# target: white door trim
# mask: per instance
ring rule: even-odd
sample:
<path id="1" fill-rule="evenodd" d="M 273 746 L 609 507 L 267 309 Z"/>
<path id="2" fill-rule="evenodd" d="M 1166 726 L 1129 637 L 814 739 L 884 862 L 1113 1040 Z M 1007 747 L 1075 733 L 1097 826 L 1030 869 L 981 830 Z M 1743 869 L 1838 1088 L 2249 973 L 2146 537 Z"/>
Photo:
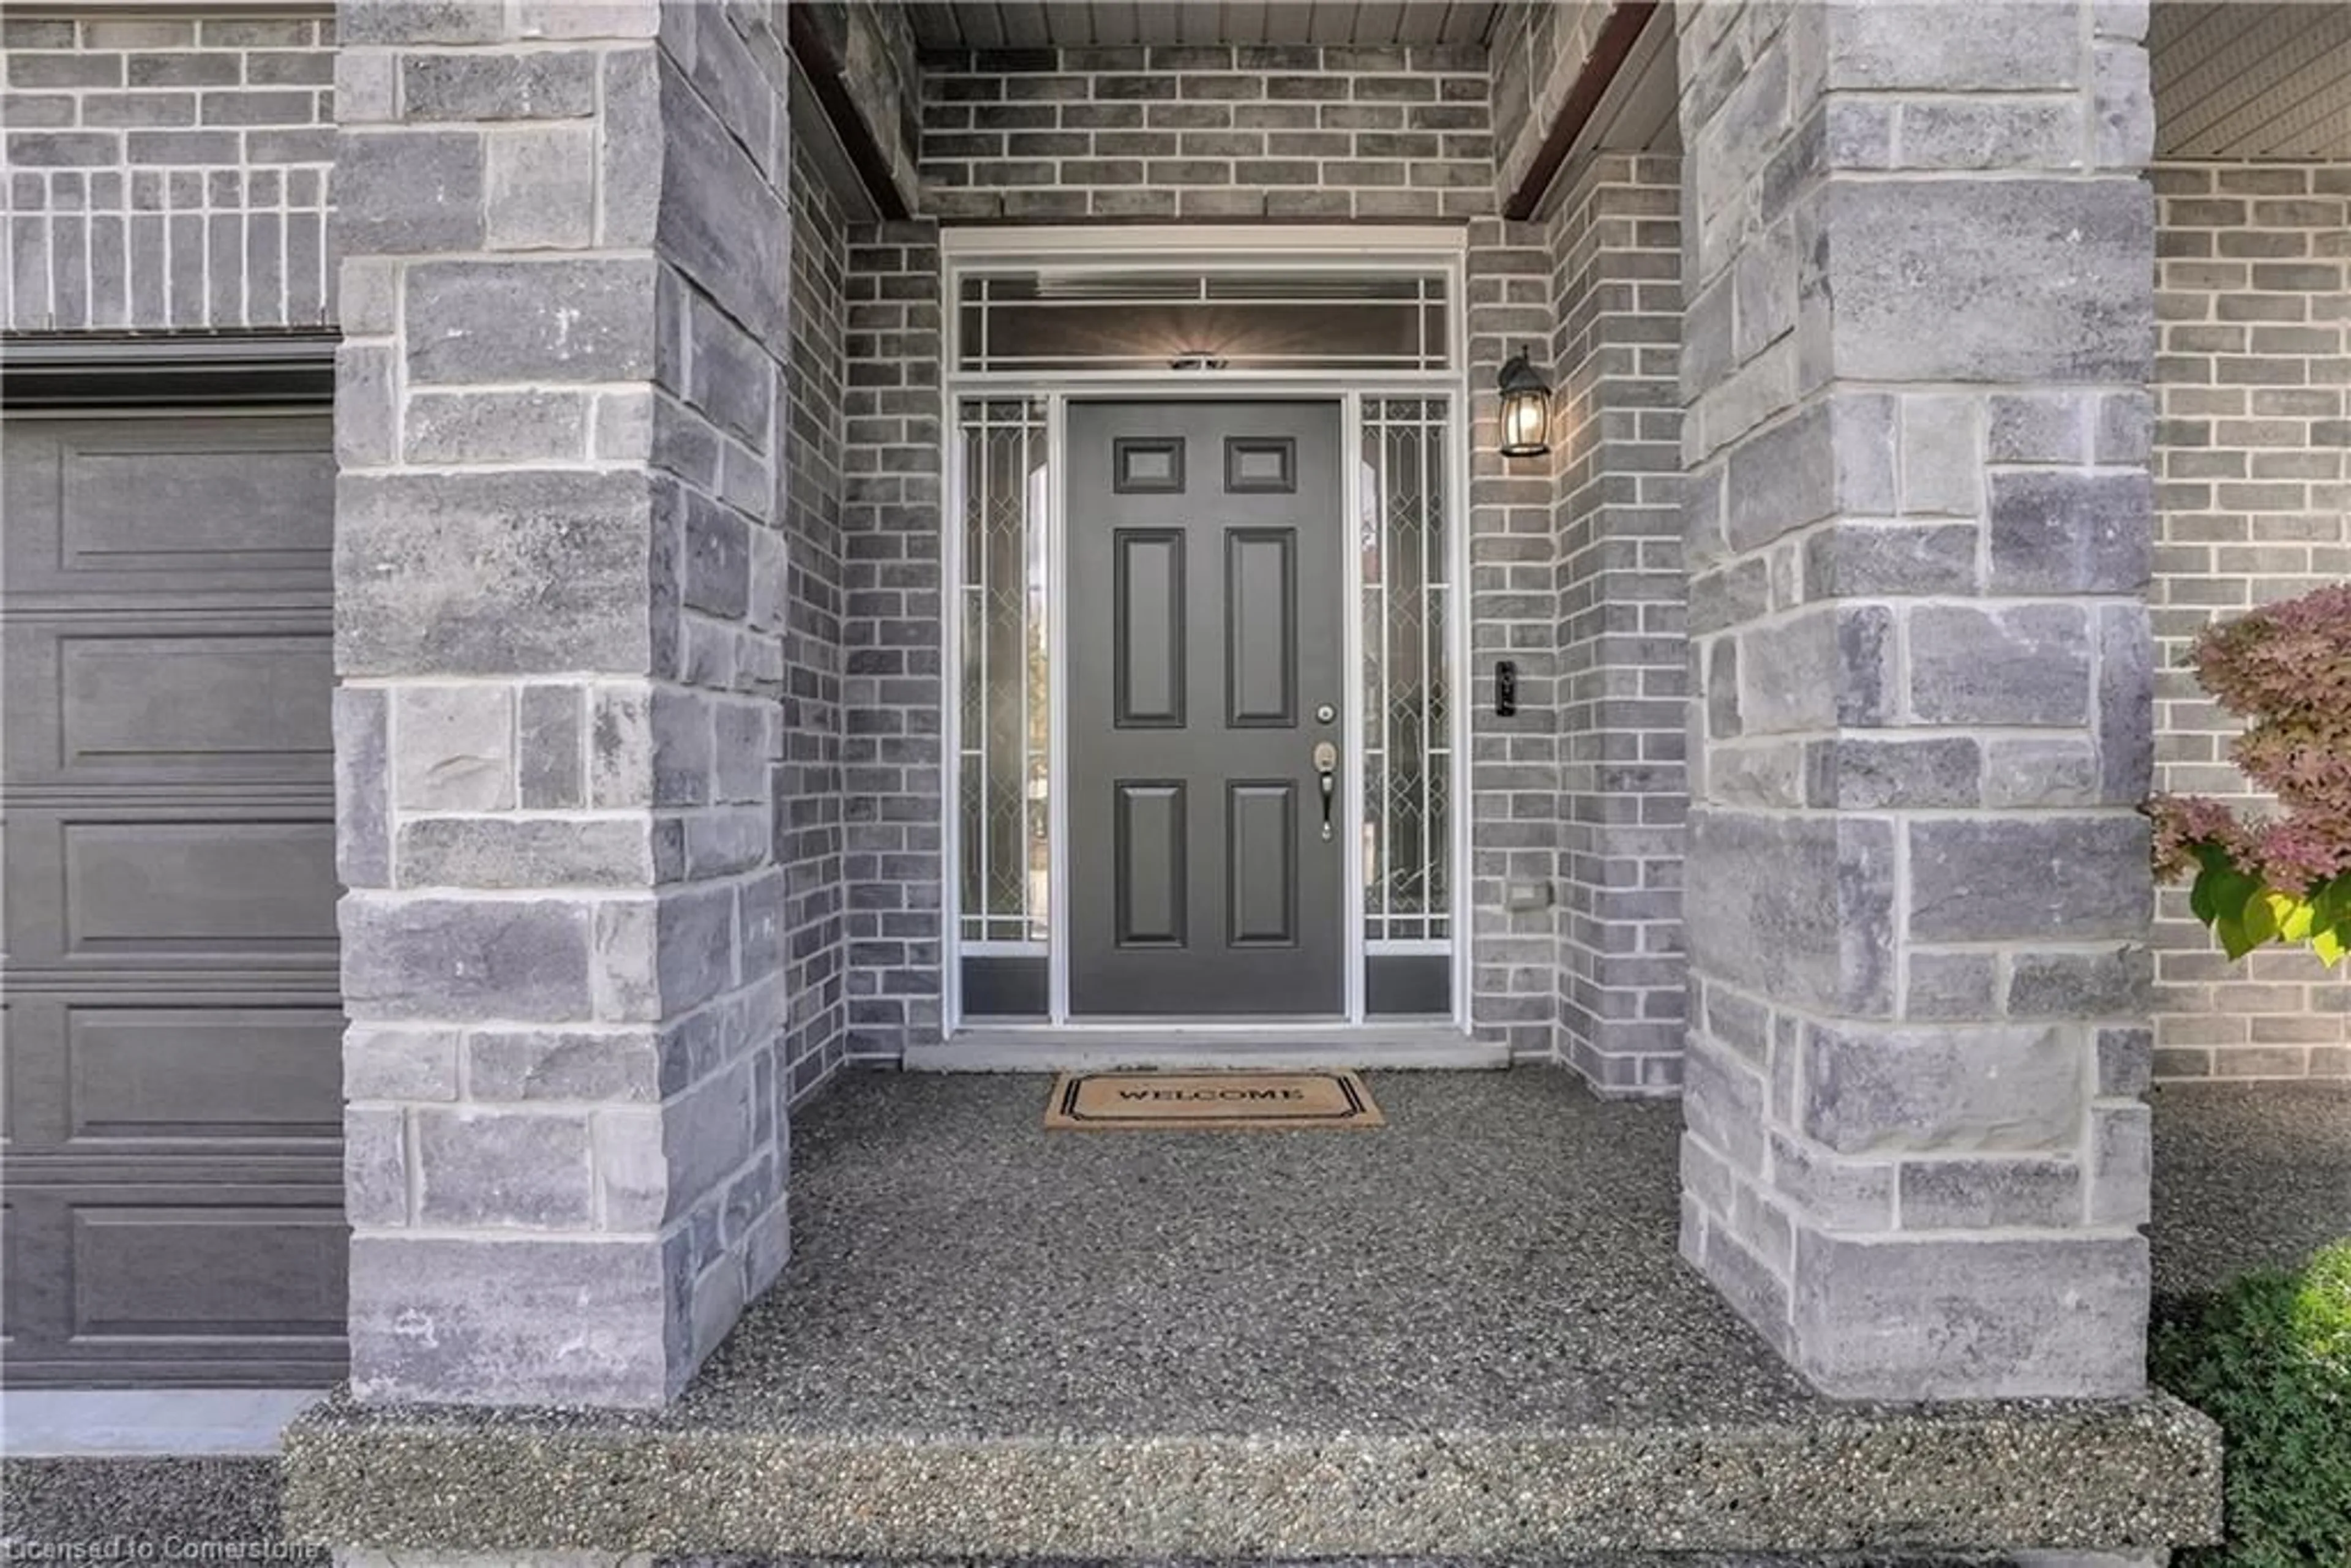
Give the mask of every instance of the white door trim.
<path id="1" fill-rule="evenodd" d="M 941 234 L 943 333 L 941 391 L 942 865 L 941 943 L 943 1038 L 1005 1030 L 1008 1022 L 966 1023 L 961 986 L 962 958 L 976 952 L 1036 951 L 1034 946 L 961 940 L 962 632 L 964 474 L 958 411 L 966 398 L 1028 399 L 1044 403 L 1049 480 L 1045 505 L 1049 717 L 1047 1019 L 1020 1029 L 1136 1034 L 1138 1023 L 1073 1020 L 1069 1013 L 1067 732 L 1067 418 L 1071 401 L 1220 401 L 1278 397 L 1335 402 L 1342 423 L 1344 732 L 1343 916 L 1347 925 L 1343 1015 L 1229 1025 L 1257 1036 L 1360 1031 L 1366 1038 L 1400 1027 L 1400 1020 L 1366 1021 L 1364 889 L 1353 867 L 1364 824 L 1360 448 L 1364 402 L 1379 397 L 1444 398 L 1447 418 L 1448 712 L 1455 719 L 1449 769 L 1448 927 L 1453 965 L 1450 1020 L 1409 1026 L 1462 1036 L 1470 1030 L 1469 765 L 1472 722 L 1467 653 L 1470 585 L 1466 232 L 1457 227 L 1190 227 L 949 229 Z M 1258 270 L 1288 265 L 1381 271 L 1444 271 L 1453 370 L 1382 373 L 1144 371 L 1073 371 L 1052 375 L 958 372 L 960 277 L 971 261 L 998 266 L 1010 260 Z M 1154 1019 L 1150 1030 L 1219 1031 L 1219 1020 Z"/>

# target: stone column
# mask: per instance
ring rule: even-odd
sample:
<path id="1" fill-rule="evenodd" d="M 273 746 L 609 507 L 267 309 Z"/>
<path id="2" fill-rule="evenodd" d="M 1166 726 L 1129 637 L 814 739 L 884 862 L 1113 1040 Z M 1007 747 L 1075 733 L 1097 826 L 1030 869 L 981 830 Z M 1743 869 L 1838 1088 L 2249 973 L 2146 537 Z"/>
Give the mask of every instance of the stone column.
<path id="1" fill-rule="evenodd" d="M 785 1088 L 777 1065 L 785 880 L 770 848 L 771 765 L 780 753 L 783 435 L 789 149 L 779 5 L 567 0 L 348 1 L 338 71 L 342 347 L 338 384 L 337 736 L 344 966 L 352 1388 L 361 1399 L 654 1405 L 672 1396 L 787 1257 Z"/>
<path id="2" fill-rule="evenodd" d="M 1809 1379 L 1835 1395 L 1902 1398 L 2130 1395 L 2144 1386 L 2148 1156 L 2145 947 L 2150 894 L 2141 799 L 2150 758 L 2148 382 L 2152 352 L 2151 116 L 2140 5 L 2074 0 L 1960 5 L 1819 0 L 1795 6 L 1685 4 L 1680 14 L 1687 322 L 1682 374 L 1695 710 L 1686 911 L 1693 974 L 1684 1164 L 1684 1252 Z"/>

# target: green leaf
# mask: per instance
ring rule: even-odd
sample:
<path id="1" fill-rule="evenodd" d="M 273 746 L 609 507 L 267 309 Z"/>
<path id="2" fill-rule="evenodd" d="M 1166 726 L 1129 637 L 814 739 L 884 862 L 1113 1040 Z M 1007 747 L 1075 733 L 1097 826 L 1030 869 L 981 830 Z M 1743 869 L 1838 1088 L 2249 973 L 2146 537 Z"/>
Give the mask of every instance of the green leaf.
<path id="1" fill-rule="evenodd" d="M 2258 889 L 2256 895 L 2246 900 L 2237 922 L 2249 949 L 2267 943 L 2279 936 L 2280 927 L 2273 894 L 2267 889 Z M 2232 951 L 2231 957 L 2241 956 Z"/>
<path id="2" fill-rule="evenodd" d="M 2340 963 L 2351 948 L 2351 940 L 2340 926 L 2314 932 L 2310 940 L 2314 952 L 2323 963 L 2331 967 Z"/>
<path id="3" fill-rule="evenodd" d="M 2315 928 L 2315 908 L 2308 901 L 2273 890 L 2263 896 L 2274 915 L 2280 938 L 2291 944 L 2310 940 Z"/>
<path id="4" fill-rule="evenodd" d="M 2232 960 L 2241 958 L 2259 946 L 2261 942 L 2248 937 L 2242 923 L 2235 917 L 2222 916 L 2213 920 L 2212 929 L 2220 941 L 2227 955 Z"/>
<path id="5" fill-rule="evenodd" d="M 2190 892 L 2190 910 L 2208 925 L 2224 920 L 2241 920 L 2248 903 L 2263 889 L 2261 881 L 2225 863 L 2218 867 L 2210 866 L 2199 875 Z"/>

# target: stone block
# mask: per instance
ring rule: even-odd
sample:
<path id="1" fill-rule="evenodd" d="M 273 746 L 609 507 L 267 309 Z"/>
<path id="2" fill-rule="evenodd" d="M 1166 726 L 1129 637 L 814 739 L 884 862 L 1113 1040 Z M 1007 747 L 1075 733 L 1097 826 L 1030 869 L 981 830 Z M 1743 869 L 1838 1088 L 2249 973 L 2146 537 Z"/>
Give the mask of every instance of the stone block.
<path id="1" fill-rule="evenodd" d="M 390 880 L 388 698 L 382 689 L 340 687 L 333 695 L 333 719 L 336 780 L 336 841 L 338 878 L 348 887 L 383 887 Z"/>
<path id="2" fill-rule="evenodd" d="M 642 475 L 515 470 L 477 475 L 342 475 L 338 486 L 337 657 L 345 674 L 525 674 L 588 671 L 626 674 L 648 672 L 652 653 L 650 504 Z"/>
<path id="3" fill-rule="evenodd" d="M 601 809 L 653 804 L 655 757 L 653 690 L 642 685 L 600 685 L 590 693 L 588 767 L 589 805 Z"/>
<path id="4" fill-rule="evenodd" d="M 345 1106 L 342 1156 L 345 1218 L 356 1228 L 404 1227 L 410 1221 L 406 1124 L 404 1113 L 397 1106 Z"/>
<path id="5" fill-rule="evenodd" d="M 478 249 L 485 235 L 483 146 L 481 135 L 473 131 L 354 129 L 337 139 L 334 175 L 336 246 L 341 256 L 395 255 Z"/>
<path id="6" fill-rule="evenodd" d="M 344 1098 L 349 1101 L 451 1101 L 457 1097 L 459 1033 L 453 1030 L 381 1025 L 353 1024 L 346 1030 L 343 1041 Z"/>
<path id="7" fill-rule="evenodd" d="M 527 51 L 409 53 L 402 57 L 402 101 L 406 119 L 415 121 L 585 118 L 596 110 L 597 55 L 588 50 L 538 50 Z"/>
<path id="8" fill-rule="evenodd" d="M 2096 1031 L 2097 1093 L 2100 1097 L 2135 1097 L 2145 1092 L 2151 1083 L 2155 1044 L 2154 1031 L 2145 1027 L 2101 1028 Z"/>
<path id="9" fill-rule="evenodd" d="M 1897 110 L 1902 163 L 1907 168 L 1943 170 L 2062 170 L 2078 162 L 2083 119 L 2076 93 L 2059 97 L 1981 100 L 1960 97 L 1922 99 L 1901 103 Z"/>
<path id="10" fill-rule="evenodd" d="M 1732 451 L 1726 474 L 1726 538 L 1733 552 L 1749 549 L 1839 512 L 1884 517 L 1895 511 L 1893 401 L 1876 394 L 1848 394 L 1815 401 L 1792 418 L 1744 441 Z"/>
<path id="11" fill-rule="evenodd" d="M 663 1092 L 658 1051 L 652 1032 L 641 1030 L 546 1030 L 476 1029 L 465 1038 L 468 1091 L 473 1099 L 486 1101 L 559 1100 L 618 1103 L 658 1101 Z"/>
<path id="12" fill-rule="evenodd" d="M 2151 1219 L 2152 1113 L 2145 1104 L 2094 1105 L 2091 1113 L 2091 1148 L 2090 1220 L 2094 1225 L 2121 1228 L 2144 1226 Z"/>
<path id="13" fill-rule="evenodd" d="M 1791 618 L 1750 629 L 1740 639 L 1739 712 L 1741 734 L 1753 735 L 1832 729 L 1844 726 L 1873 727 L 1888 721 L 1895 695 L 1897 642 L 1892 612 L 1883 606 L 1832 603 L 1807 607 Z"/>
<path id="14" fill-rule="evenodd" d="M 1890 1012 L 1893 991 L 1894 840 L 1889 823 L 1860 818 L 1795 817 L 1700 808 L 1689 815 L 1684 916 L 1694 973 L 1719 977 L 1792 1006 L 1876 1017 Z"/>
<path id="15" fill-rule="evenodd" d="M 2053 735 L 2048 737 L 1997 737 L 1986 742 L 1982 804 L 1994 808 L 2043 808 L 2089 805 L 2100 802 L 2100 765 L 2095 748 L 2087 738 Z"/>
<path id="16" fill-rule="evenodd" d="M 400 425 L 395 359 L 391 344 L 345 341 L 336 349 L 335 448 L 339 466 L 345 469 L 381 466 L 393 461 L 397 452 Z"/>
<path id="17" fill-rule="evenodd" d="M 495 810 L 509 809 L 515 804 L 513 694 L 510 688 L 495 685 L 413 685 L 392 688 L 398 742 L 392 769 L 395 801 L 404 810 Z"/>
<path id="18" fill-rule="evenodd" d="M 2083 952 L 2049 950 L 2020 952 L 2011 961 L 2006 1007 L 2011 1017 L 2065 1019 L 2126 1018 L 2146 1013 L 2150 1004 L 2151 962 L 2147 949 L 2136 946 Z"/>
<path id="19" fill-rule="evenodd" d="M 1776 1126 L 1769 1134 L 1771 1186 L 1793 1209 L 1803 1226 L 1842 1232 L 1866 1233 L 1886 1231 L 1894 1228 L 1896 1167 L 1888 1163 L 1850 1161 Z"/>
<path id="20" fill-rule="evenodd" d="M 750 589 L 750 551 L 747 525 L 742 515 L 697 492 L 684 491 L 683 601 L 688 607 L 725 620 L 740 620 L 747 612 Z"/>
<path id="21" fill-rule="evenodd" d="M 2145 589 L 2148 577 L 2155 518 L 2152 484 L 2144 472 L 2055 472 L 2045 470 L 1996 471 L 1991 478 L 1989 585 L 1995 594 L 2134 593 Z"/>
<path id="22" fill-rule="evenodd" d="M 1868 381 L 2046 383 L 2144 382 L 2150 378 L 2154 348 L 2152 197 L 2137 180 L 1851 180 L 1832 178 L 1823 187 L 1820 221 L 1823 253 L 1805 287 L 1833 299 L 1832 350 L 1837 375 Z"/>
<path id="23" fill-rule="evenodd" d="M 495 43 L 503 39 L 507 8 L 504 0 L 364 0 L 338 7 L 338 37 L 345 46 L 381 45 L 395 46 Z"/>
<path id="24" fill-rule="evenodd" d="M 2050 604 L 1985 607 L 1963 604 L 1928 604 L 1911 610 L 1907 621 L 1909 711 L 1917 721 L 1939 725 L 2081 726 L 2090 712 L 2092 668 L 2088 612 L 2078 606 Z"/>
<path id="25" fill-rule="evenodd" d="M 1855 736 L 1808 745 L 1806 804 L 1813 807 L 1855 810 L 1959 809 L 1977 805 L 1980 766 L 1979 743 L 1970 737 L 1902 739 Z"/>
<path id="26" fill-rule="evenodd" d="M 2099 759 L 2099 800 L 2110 805 L 2135 805 L 2145 799 L 2153 781 L 2155 741 L 2155 652 L 2147 612 L 2142 605 L 2105 605 L 2099 608 L 2096 632 L 2099 650 L 2096 741 Z"/>
<path id="27" fill-rule="evenodd" d="M 663 806 L 703 805 L 711 802 L 715 747 L 713 713 L 717 702 L 705 694 L 664 685 L 653 689 L 649 699 L 653 803 Z"/>
<path id="28" fill-rule="evenodd" d="M 590 907 L 572 901 L 394 897 L 354 892 L 339 904 L 345 1010 L 353 1020 L 573 1020 L 590 1017 L 589 962 Z"/>
<path id="29" fill-rule="evenodd" d="M 587 1114 L 575 1111 L 508 1111 L 455 1106 L 420 1108 L 412 1113 L 416 1134 L 417 1218 L 422 1225 L 467 1228 L 522 1227 L 537 1229 L 577 1229 L 590 1227 L 594 1216 Z"/>
<path id="30" fill-rule="evenodd" d="M 2069 392 L 2018 392 L 1996 394 L 1991 399 L 1986 455 L 1991 463 L 2078 463 L 2088 459 L 2088 394 Z"/>
<path id="31" fill-rule="evenodd" d="M 1910 876 L 1909 936 L 1922 942 L 2142 939 L 2153 904 L 2146 821 L 2135 814 L 1914 822 L 1907 824 Z"/>
<path id="32" fill-rule="evenodd" d="M 494 130 L 486 138 L 486 236 L 489 248 L 509 251 L 583 249 L 592 245 L 596 198 L 596 137 L 590 128 L 537 127 Z"/>
<path id="33" fill-rule="evenodd" d="M 1977 400 L 1964 395 L 1908 395 L 1901 399 L 1901 510 L 1907 515 L 1939 515 L 1973 517 L 1981 510 L 1983 486 Z"/>
<path id="34" fill-rule="evenodd" d="M 1833 1396 L 1896 1400 L 2049 1397 L 2128 1397 L 2144 1391 L 2148 1266 L 2145 1239 L 2096 1237 L 2025 1240 L 1862 1239 L 1804 1230 L 1798 1235 L 1792 1306 L 1799 1370 Z"/>
<path id="35" fill-rule="evenodd" d="M 1842 0 L 1821 7 L 1826 44 L 1824 86 L 1845 90 L 1918 93 L 1984 90 L 2010 93 L 2074 87 L 2082 83 L 2085 68 L 2077 6 L 2042 0 L 1986 0 L 1964 6 L 1887 6 Z"/>
<path id="36" fill-rule="evenodd" d="M 1937 594 L 1971 594 L 1976 591 L 1980 531 L 1972 522 L 1919 526 L 1842 522 L 1813 531 L 1803 541 L 1803 580 L 1807 594 L 1813 597 L 1882 597 Z"/>
<path id="37" fill-rule="evenodd" d="M 406 271 L 407 372 L 413 385 L 642 381 L 653 372 L 654 262 L 644 256 L 528 260 L 437 260 L 414 263 Z"/>
<path id="38" fill-rule="evenodd" d="M 659 899 L 656 919 L 658 948 L 657 968 L 662 1003 L 666 1016 L 675 1016 L 732 988 L 736 974 L 735 893 L 730 886 L 666 890 Z"/>
<path id="39" fill-rule="evenodd" d="M 585 453 L 587 404 L 584 394 L 559 391 L 469 391 L 446 392 L 418 392 L 409 398 L 404 430 L 405 454 L 408 463 L 425 465 L 530 463 L 538 461 L 577 462 Z"/>
<path id="40" fill-rule="evenodd" d="M 751 1157 L 751 1075 L 747 1062 L 738 1062 L 727 1070 L 712 1075 L 664 1108 L 669 1217 L 677 1217 L 716 1190 Z"/>
<path id="41" fill-rule="evenodd" d="M 1699 1146 L 1750 1176 L 1762 1172 L 1765 1164 L 1766 1094 L 1764 1080 L 1749 1067 L 1706 1041 L 1692 1040 L 1684 1058 L 1683 1101 L 1685 1124 Z"/>
<path id="42" fill-rule="evenodd" d="M 2070 1152 L 2079 1141 L 2085 1085 L 2081 1041 L 2073 1031 L 2054 1026 L 1910 1026 L 1813 1025 L 1805 1031 L 1802 1132 L 1840 1155 Z"/>
<path id="43" fill-rule="evenodd" d="M 594 1017 L 613 1022 L 658 1023 L 664 1018 L 658 970 L 659 936 L 654 900 L 647 897 L 601 900 L 595 909 L 593 937 Z"/>
<path id="44" fill-rule="evenodd" d="M 1993 955 L 1975 952 L 1937 952 L 1913 949 L 1907 957 L 1906 1017 L 1912 1019 L 1989 1020 L 1996 1016 L 1999 1009 L 1997 965 Z"/>
<path id="45" fill-rule="evenodd" d="M 528 685 L 519 689 L 517 736 L 517 800 L 524 810 L 575 809 L 586 804 L 584 715 L 586 695 L 580 687 L 566 685 Z"/>
<path id="46" fill-rule="evenodd" d="M 691 1371 L 672 1320 L 660 1246 L 649 1238 L 606 1241 L 510 1235 L 484 1239 L 362 1236 L 353 1240 L 350 1273 L 351 1392 L 360 1401 L 659 1406 L 679 1389 Z"/>
<path id="47" fill-rule="evenodd" d="M 2081 1166 L 2070 1160 L 2040 1158 L 1907 1160 L 1899 1169 L 1902 1228 L 1907 1231 L 2016 1228 L 2062 1228 L 2080 1226 L 2085 1206 Z"/>
<path id="48" fill-rule="evenodd" d="M 413 888 L 493 889 L 622 888 L 649 886 L 653 879 L 652 825 L 646 819 L 496 817 L 430 817 L 402 822 L 399 834 L 397 859 L 400 886 Z"/>
<path id="49" fill-rule="evenodd" d="M 764 343 L 783 342 L 788 329 L 788 293 L 770 281 L 789 276 L 790 221 L 782 200 L 745 150 L 689 85 L 666 68 L 660 72 L 659 98 L 663 147 L 655 244 L 660 253 Z"/>

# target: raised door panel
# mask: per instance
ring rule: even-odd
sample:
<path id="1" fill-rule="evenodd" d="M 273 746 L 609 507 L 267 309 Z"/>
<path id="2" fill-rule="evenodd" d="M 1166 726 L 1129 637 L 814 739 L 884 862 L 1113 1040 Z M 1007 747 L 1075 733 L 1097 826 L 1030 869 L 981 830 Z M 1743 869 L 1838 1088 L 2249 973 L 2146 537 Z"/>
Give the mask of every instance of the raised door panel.
<path id="1" fill-rule="evenodd" d="M 241 416 L 176 414 L 139 419 L 17 422 L 8 433 L 4 499 L 12 517 L 4 554 L 8 594 L 120 597 L 299 590 L 320 595 L 330 590 L 335 475 L 329 421 L 318 415 Z"/>
<path id="2" fill-rule="evenodd" d="M 10 1006 L 5 1120 L 9 1153 L 93 1161 L 169 1160 L 233 1173 L 241 1160 L 264 1155 L 331 1153 L 340 1136 L 340 1009 L 330 998 L 144 989 L 114 996 L 94 988 L 89 996 L 23 994 Z"/>
<path id="3" fill-rule="evenodd" d="M 1186 790 L 1181 782 L 1124 780 L 1116 786 L 1114 882 L 1115 940 L 1120 947 L 1181 947 L 1186 945 Z"/>
<path id="4" fill-rule="evenodd" d="M 237 617 L 224 611 L 207 624 L 18 618 L 8 630 L 6 778 L 16 786 L 332 782 L 332 632 L 322 614 Z"/>
<path id="5" fill-rule="evenodd" d="M 10 957 L 16 967 L 269 969 L 332 967 L 337 951 L 332 809 L 319 808 L 221 812 L 204 821 L 172 820 L 150 808 L 22 809 L 11 814 L 7 865 Z"/>
<path id="6" fill-rule="evenodd" d="M 1226 530 L 1225 654 L 1228 724 L 1234 728 L 1290 728 L 1297 724 L 1297 599 L 1295 529 L 1286 528 L 1236 528 Z"/>
<path id="7" fill-rule="evenodd" d="M 1284 780 L 1232 783 L 1228 789 L 1227 834 L 1228 942 L 1237 947 L 1292 946 L 1298 941 L 1298 792 L 1294 782 Z"/>
<path id="8" fill-rule="evenodd" d="M 1118 529 L 1113 539 L 1113 724 L 1122 728 L 1180 728 L 1184 726 L 1186 703 L 1185 539 L 1179 531 L 1165 529 Z"/>

